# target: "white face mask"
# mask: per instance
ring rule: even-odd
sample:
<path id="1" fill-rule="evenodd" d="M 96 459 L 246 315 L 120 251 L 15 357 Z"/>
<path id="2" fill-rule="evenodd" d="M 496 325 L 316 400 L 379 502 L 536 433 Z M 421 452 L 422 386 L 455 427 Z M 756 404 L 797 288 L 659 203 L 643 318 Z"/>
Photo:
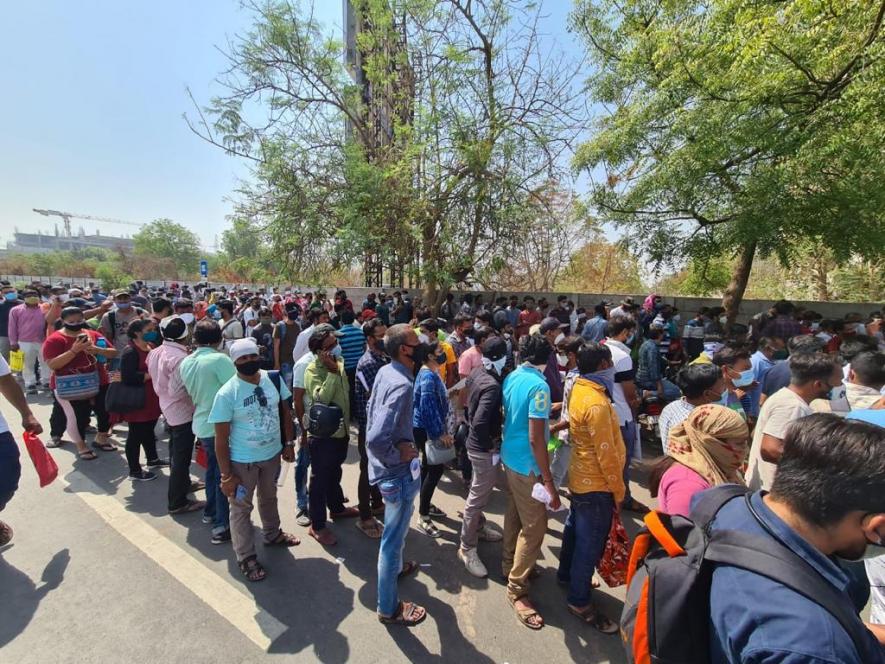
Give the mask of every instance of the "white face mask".
<path id="1" fill-rule="evenodd" d="M 195 319 L 194 314 L 190 313 L 185 313 L 180 315 L 180 318 L 184 321 L 186 325 L 189 325 L 193 323 Z"/>
<path id="2" fill-rule="evenodd" d="M 565 338 L 565 337 L 564 333 L 560 332 L 554 341 L 554 346 L 555 346 L 562 342 Z"/>
<path id="3" fill-rule="evenodd" d="M 565 354 L 560 354 L 562 353 L 558 354 L 557 355 L 557 360 L 560 366 L 566 366 L 568 363 L 568 356 Z"/>
<path id="4" fill-rule="evenodd" d="M 503 370 L 506 363 L 506 356 L 493 361 L 483 357 L 482 359 L 482 363 L 485 369 L 490 371 L 494 370 L 499 376 L 502 375 Z"/>

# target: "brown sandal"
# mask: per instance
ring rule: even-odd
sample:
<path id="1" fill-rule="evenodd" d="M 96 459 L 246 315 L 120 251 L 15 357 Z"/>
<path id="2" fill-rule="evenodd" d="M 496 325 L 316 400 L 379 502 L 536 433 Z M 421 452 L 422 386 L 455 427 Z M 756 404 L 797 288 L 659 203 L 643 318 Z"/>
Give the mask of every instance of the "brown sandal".
<path id="1" fill-rule="evenodd" d="M 392 616 L 385 616 L 379 613 L 378 618 L 382 624 L 394 624 L 409 627 L 417 625 L 423 621 L 426 617 L 427 613 L 425 609 L 411 602 L 404 602 L 400 601 L 396 613 Z"/>
<path id="2" fill-rule="evenodd" d="M 418 562 L 411 560 L 405 562 L 401 571 L 398 576 L 398 580 L 404 578 L 414 574 L 418 571 L 419 567 Z"/>
<path id="3" fill-rule="evenodd" d="M 97 455 L 91 450 L 86 450 L 77 452 L 79 459 L 87 461 L 97 459 Z"/>
<path id="4" fill-rule="evenodd" d="M 603 634 L 612 635 L 618 633 L 619 629 L 619 625 L 601 613 L 591 604 L 583 608 L 575 607 L 569 604 L 568 607 L 569 612 L 578 617 L 587 624 L 591 625 Z"/>
<path id="5" fill-rule="evenodd" d="M 266 573 L 262 565 L 257 560 L 255 556 L 249 556 L 249 557 L 239 562 L 238 565 L 241 571 L 250 582 L 256 582 L 264 580 L 266 577 Z"/>
<path id="6" fill-rule="evenodd" d="M 284 547 L 291 547 L 299 545 L 301 543 L 300 539 L 293 535 L 280 530 L 279 534 L 272 540 L 264 543 L 266 547 L 271 547 L 275 546 Z"/>
<path id="7" fill-rule="evenodd" d="M 529 628 L 536 631 L 542 629 L 544 625 L 543 619 L 534 607 L 518 607 L 516 603 L 525 600 L 521 596 L 521 598 L 509 600 L 511 605 L 514 609 L 519 622 Z M 538 617 L 541 621 L 540 623 L 530 622 L 533 617 Z"/>
<path id="8" fill-rule="evenodd" d="M 0 547 L 4 546 L 10 542 L 13 538 L 14 532 L 11 526 L 5 522 L 0 521 Z"/>
<path id="9" fill-rule="evenodd" d="M 374 539 L 381 539 L 383 532 L 383 525 L 373 518 L 370 522 L 366 523 L 362 521 L 357 521 L 355 526 L 368 537 Z"/>

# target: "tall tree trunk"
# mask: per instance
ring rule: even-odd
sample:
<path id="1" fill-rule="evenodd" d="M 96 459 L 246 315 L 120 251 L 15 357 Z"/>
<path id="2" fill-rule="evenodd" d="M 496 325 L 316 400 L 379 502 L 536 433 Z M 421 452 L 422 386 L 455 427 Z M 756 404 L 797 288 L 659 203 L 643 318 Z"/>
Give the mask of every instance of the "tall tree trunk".
<path id="1" fill-rule="evenodd" d="M 741 250 L 738 263 L 722 299 L 722 305 L 726 311 L 726 330 L 729 331 L 737 318 L 739 310 L 748 282 L 756 250 L 756 242 L 752 241 L 744 245 Z"/>

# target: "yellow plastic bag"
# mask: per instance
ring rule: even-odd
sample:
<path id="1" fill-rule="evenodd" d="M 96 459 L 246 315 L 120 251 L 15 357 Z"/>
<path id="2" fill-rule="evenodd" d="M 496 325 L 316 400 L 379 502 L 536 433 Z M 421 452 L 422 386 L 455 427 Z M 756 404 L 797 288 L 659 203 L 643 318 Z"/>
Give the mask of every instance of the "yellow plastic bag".
<path id="1" fill-rule="evenodd" d="M 10 351 L 10 359 L 9 364 L 11 371 L 16 372 L 20 372 L 23 370 L 24 362 L 24 355 L 23 351 Z"/>

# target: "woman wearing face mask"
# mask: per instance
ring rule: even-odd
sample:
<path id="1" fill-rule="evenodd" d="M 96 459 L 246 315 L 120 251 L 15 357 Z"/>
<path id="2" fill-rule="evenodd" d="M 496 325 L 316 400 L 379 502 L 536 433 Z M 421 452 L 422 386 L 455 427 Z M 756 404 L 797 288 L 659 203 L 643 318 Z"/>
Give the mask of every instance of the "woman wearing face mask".
<path id="1" fill-rule="evenodd" d="M 445 513 L 431 503 L 432 496 L 444 470 L 444 464 L 429 464 L 427 456 L 428 440 L 438 441 L 447 447 L 453 446 L 453 439 L 446 429 L 446 419 L 448 415 L 449 403 L 445 386 L 438 373 L 439 363 L 445 363 L 445 354 L 440 348 L 437 340 L 427 340 L 422 336 L 421 345 L 415 349 L 416 364 L 421 365 L 415 380 L 414 391 L 413 429 L 415 440 L 422 456 L 421 483 L 418 525 L 423 532 L 434 539 L 441 535 L 431 518 L 445 518 Z"/>
<path id="2" fill-rule="evenodd" d="M 55 392 L 56 399 L 64 412 L 67 422 L 67 436 L 76 443 L 78 456 L 84 460 L 94 460 L 96 456 L 85 443 L 85 435 L 93 408 L 95 410 L 100 431 L 107 431 L 109 427 L 108 418 L 104 406 L 104 400 L 109 380 L 105 363 L 99 362 L 97 357 L 112 358 L 117 356 L 117 352 L 103 335 L 88 328 L 80 308 L 68 307 L 61 311 L 61 328 L 45 340 L 42 348 L 44 357 L 51 372 L 50 385 Z M 98 392 L 92 396 L 68 400 L 58 393 L 58 378 L 62 376 L 72 376 L 82 374 L 84 379 L 97 381 Z M 116 447 L 105 439 L 92 444 L 98 449 L 115 452 Z M 49 446 L 57 446 L 54 441 Z"/>
<path id="3" fill-rule="evenodd" d="M 158 457 L 154 430 L 161 411 L 158 397 L 154 389 L 147 366 L 147 355 L 154 347 L 160 336 L 152 319 L 139 319 L 129 324 L 128 333 L 130 340 L 129 344 L 122 354 L 120 365 L 120 380 L 124 385 L 143 388 L 145 394 L 144 405 L 139 409 L 122 414 L 120 418 L 128 423 L 128 431 L 125 448 L 130 480 L 137 481 L 146 481 L 156 479 L 156 474 L 142 468 L 139 459 L 141 447 L 145 450 L 146 464 L 150 469 L 168 466 L 168 462 Z"/>
<path id="4" fill-rule="evenodd" d="M 574 384 L 579 374 L 577 367 L 577 354 L 584 344 L 583 337 L 570 337 L 560 344 L 557 355 L 558 362 L 565 371 L 562 408 L 559 422 L 550 427 L 551 436 L 555 436 L 559 443 L 553 451 L 551 466 L 554 483 L 557 489 L 563 486 L 566 479 L 571 451 L 569 443 L 569 421 L 568 404 Z"/>
<path id="5" fill-rule="evenodd" d="M 743 484 L 743 478 L 740 469 L 745 459 L 749 441 L 749 430 L 743 418 L 736 411 L 714 404 L 708 404 L 694 409 L 684 421 L 673 428 L 669 435 L 669 455 L 660 460 L 652 470 L 649 483 L 651 495 L 658 498 L 660 511 L 666 514 L 688 516 L 692 497 L 701 491 L 726 483 Z"/>

